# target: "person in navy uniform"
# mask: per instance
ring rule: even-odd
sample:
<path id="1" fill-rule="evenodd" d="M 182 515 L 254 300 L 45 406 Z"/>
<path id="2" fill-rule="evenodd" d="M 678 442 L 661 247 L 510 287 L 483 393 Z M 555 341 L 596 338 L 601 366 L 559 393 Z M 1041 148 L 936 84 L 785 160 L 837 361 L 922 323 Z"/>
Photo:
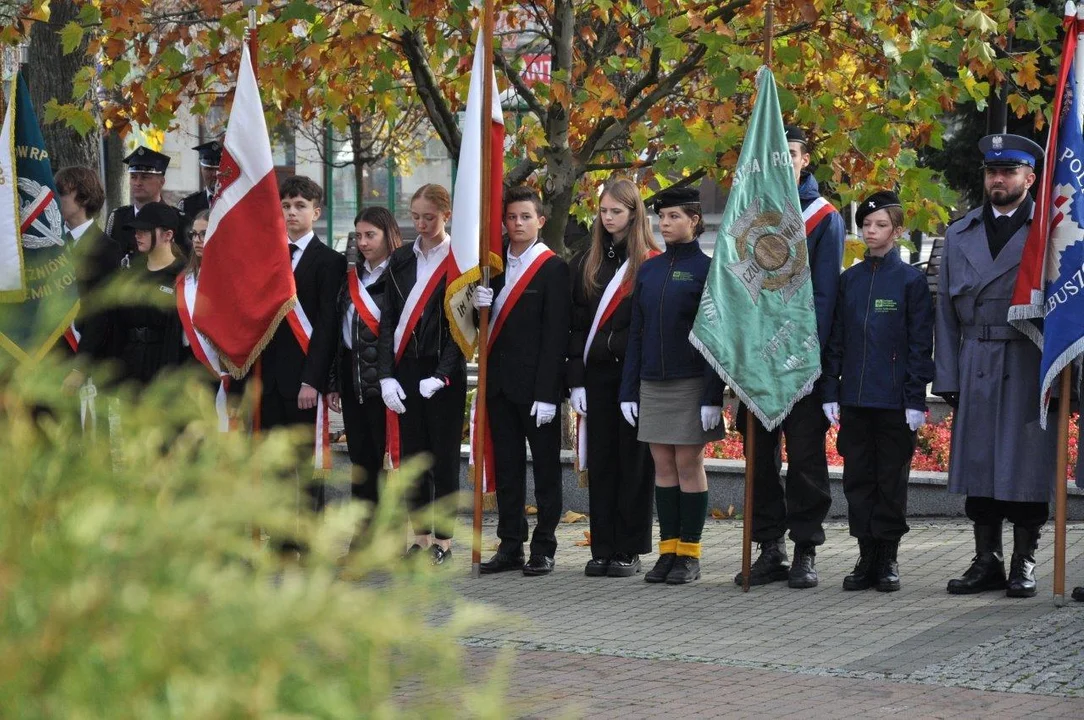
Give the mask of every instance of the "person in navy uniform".
<path id="1" fill-rule="evenodd" d="M 968 594 L 1003 589 L 1009 597 L 1030 597 L 1036 594 L 1035 555 L 1042 525 L 1047 521 L 1055 473 L 1057 431 L 1039 428 L 1040 349 L 1008 323 L 1007 317 L 1034 206 L 1028 191 L 1036 179 L 1035 168 L 1044 153 L 1037 144 L 1021 136 L 996 133 L 980 140 L 987 201 L 948 226 L 939 278 L 935 332 L 936 368 L 933 391 L 955 409 L 949 471 L 949 491 L 966 495 L 965 512 L 974 524 L 976 555 L 963 576 L 948 582 L 948 593 Z M 1006 519 L 1013 524 L 1013 554 L 1007 579 L 1002 551 L 1002 524 Z"/>
<path id="2" fill-rule="evenodd" d="M 897 242 L 904 231 L 902 207 L 894 191 L 878 191 L 861 203 L 855 216 L 867 248 L 864 261 L 842 273 L 831 336 L 824 353 L 824 412 L 828 421 L 840 427 L 837 446 L 844 459 L 843 487 L 847 500 L 850 533 L 859 543 L 859 557 L 853 572 L 843 580 L 843 590 L 862 590 L 874 587 L 883 592 L 900 590 L 897 555 L 900 539 L 909 529 L 906 521 L 907 483 L 918 430 L 925 422 L 927 385 L 933 378 L 933 303 L 924 273 L 901 260 Z"/>
<path id="3" fill-rule="evenodd" d="M 831 497 L 825 444 L 828 425 L 822 413 L 821 386 L 819 382 L 811 394 L 799 400 L 781 425 L 769 433 L 756 418 L 754 500 L 752 539 L 759 544 L 759 555 L 750 570 L 750 585 L 759 585 L 785 580 L 790 588 L 812 588 L 819 582 L 815 566 L 815 548 L 826 541 L 823 524 L 831 505 Z M 831 204 L 821 197 L 817 181 L 808 169 L 811 157 L 806 133 L 798 127 L 786 126 L 786 136 L 806 227 L 807 246 L 820 346 L 824 348 L 830 335 L 842 263 L 845 230 L 842 217 Z M 786 440 L 788 467 L 785 484 L 782 478 L 781 440 Z M 784 535 L 788 531 L 794 546 L 794 562 L 789 566 Z M 741 406 L 737 415 L 738 429 L 744 433 L 747 414 Z M 735 584 L 742 585 L 743 576 L 737 573 Z"/>
<path id="4" fill-rule="evenodd" d="M 520 185 L 504 191 L 504 224 L 508 239 L 504 254 L 504 273 L 497 276 L 492 288 L 478 287 L 471 299 L 476 308 L 490 307 L 496 295 L 501 306 L 490 318 L 492 336 L 489 355 L 489 376 L 486 399 L 494 456 L 500 545 L 495 555 L 479 567 L 483 575 L 519 569 L 526 577 L 550 574 L 555 567 L 556 531 L 562 510 L 561 423 L 556 414 L 564 395 L 564 365 L 570 319 L 571 296 L 569 266 L 540 240 L 539 233 L 545 222 L 541 200 L 534 190 Z M 526 511 L 526 443 L 531 447 L 537 519 L 526 564 L 523 547 L 528 538 Z"/>
<path id="5" fill-rule="evenodd" d="M 216 188 L 217 176 L 222 150 L 221 140 L 213 140 L 191 148 L 199 153 L 200 174 L 202 189 L 183 198 L 179 205 L 179 209 L 189 222 L 201 211 L 209 209 Z"/>
<path id="6" fill-rule="evenodd" d="M 654 206 L 666 247 L 664 253 L 643 262 L 633 287 L 632 312 L 620 393 L 621 410 L 628 424 L 638 427 L 638 441 L 648 443 L 654 461 L 656 505 L 660 529 L 659 557 L 654 567 L 644 575 L 648 583 L 687 584 L 700 578 L 701 539 L 708 505 L 707 481 L 703 461 L 704 444 L 722 439 L 725 429 L 720 421 L 725 387 L 721 379 L 688 340 L 700 302 L 711 262 L 696 240 L 704 230 L 699 190 L 678 186 L 658 193 Z"/>
<path id="7" fill-rule="evenodd" d="M 120 245 L 123 252 L 131 258 L 136 252 L 134 232 L 126 229 L 138 215 L 144 206 L 152 202 L 162 202 L 162 192 L 165 181 L 165 174 L 170 162 L 170 157 L 141 145 L 122 161 L 128 166 L 130 205 L 119 206 L 111 212 L 106 223 L 105 233 Z"/>

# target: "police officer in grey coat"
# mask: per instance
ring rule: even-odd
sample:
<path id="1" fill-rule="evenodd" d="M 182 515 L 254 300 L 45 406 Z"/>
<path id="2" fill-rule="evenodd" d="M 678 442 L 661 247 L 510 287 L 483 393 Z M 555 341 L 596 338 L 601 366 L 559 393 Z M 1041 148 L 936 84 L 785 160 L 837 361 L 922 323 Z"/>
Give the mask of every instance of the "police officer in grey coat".
<path id="1" fill-rule="evenodd" d="M 1016 135 L 1000 134 L 984 137 L 978 145 L 984 156 L 984 185 L 987 201 L 952 224 L 947 231 L 939 278 L 935 340 L 936 375 L 932 389 L 956 410 L 952 436 L 949 491 L 966 495 L 965 512 L 974 524 L 976 556 L 962 577 L 948 582 L 948 593 L 965 594 L 1004 589 L 1009 597 L 1035 596 L 1034 564 L 1040 529 L 1047 521 L 1055 471 L 1056 433 L 1039 429 L 1039 348 L 1008 324 L 1007 317 L 1034 205 L 1028 191 L 1036 178 L 1035 168 L 1044 151 L 1033 141 Z M 1007 579 L 1002 550 L 1002 521 L 1013 523 L 1013 552 Z"/>

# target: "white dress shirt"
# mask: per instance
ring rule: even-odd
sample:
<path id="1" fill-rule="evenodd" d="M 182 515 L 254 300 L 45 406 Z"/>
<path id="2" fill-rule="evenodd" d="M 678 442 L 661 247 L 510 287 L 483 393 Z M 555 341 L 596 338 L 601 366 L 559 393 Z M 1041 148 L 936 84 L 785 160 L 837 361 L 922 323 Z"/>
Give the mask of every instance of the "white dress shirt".
<path id="1" fill-rule="evenodd" d="M 292 269 L 296 271 L 299 262 L 308 244 L 314 237 L 314 232 L 311 231 L 295 241 L 287 239 L 289 242 L 297 246 L 298 250 L 294 253 L 291 261 L 292 265 Z"/>
<path id="2" fill-rule="evenodd" d="M 526 258 L 529 252 L 538 241 L 537 237 L 519 256 L 513 255 L 510 248 L 507 256 L 507 260 L 505 270 L 505 286 L 511 288 L 526 269 Z"/>
<path id="3" fill-rule="evenodd" d="M 73 244 L 77 244 L 83 235 L 95 221 L 92 219 L 88 219 L 87 221 L 74 228 L 70 229 L 69 232 L 73 240 Z"/>

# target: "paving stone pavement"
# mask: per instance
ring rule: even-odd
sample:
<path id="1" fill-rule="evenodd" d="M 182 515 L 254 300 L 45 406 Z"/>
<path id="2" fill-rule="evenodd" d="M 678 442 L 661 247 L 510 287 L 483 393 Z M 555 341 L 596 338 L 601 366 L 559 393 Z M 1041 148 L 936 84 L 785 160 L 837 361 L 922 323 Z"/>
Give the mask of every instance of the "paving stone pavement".
<path id="1" fill-rule="evenodd" d="M 1039 596 L 1018 601 L 997 593 L 952 597 L 945 592 L 945 581 L 966 569 L 974 550 L 970 524 L 950 521 L 916 521 L 900 546 L 901 592 L 843 592 L 840 583 L 856 559 L 856 547 L 844 524 L 831 524 L 817 558 L 820 587 L 793 591 L 780 582 L 743 593 L 732 581 L 740 565 L 741 522 L 709 520 L 704 534 L 703 579 L 689 586 L 648 585 L 640 576 L 624 579 L 586 578 L 582 571 L 590 549 L 573 545 L 587 528 L 586 522 L 560 525 L 556 572 L 545 578 L 527 578 L 518 573 L 469 579 L 469 549 L 459 544 L 454 583 L 462 596 L 516 616 L 509 624 L 465 638 L 469 666 L 481 673 L 499 649 L 515 650 L 513 690 L 526 701 L 517 710 L 522 717 L 589 716 L 666 717 L 850 717 L 880 714 L 904 717 L 991 717 L 1024 712 L 1033 717 L 1084 717 L 1084 602 L 1055 608 L 1051 599 L 1053 527 L 1044 531 L 1038 555 Z M 1067 541 L 1068 584 L 1084 584 L 1084 526 L 1070 526 Z M 487 516 L 484 533 L 487 548 L 495 543 L 495 519 Z M 643 559 L 646 570 L 655 560 L 651 554 Z"/>

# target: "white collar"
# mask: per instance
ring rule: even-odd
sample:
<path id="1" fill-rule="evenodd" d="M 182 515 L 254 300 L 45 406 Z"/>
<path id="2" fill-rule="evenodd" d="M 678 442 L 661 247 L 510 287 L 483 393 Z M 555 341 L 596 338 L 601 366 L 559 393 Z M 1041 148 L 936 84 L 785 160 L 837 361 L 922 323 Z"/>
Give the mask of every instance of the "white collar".
<path id="1" fill-rule="evenodd" d="M 375 273 L 382 272 L 386 267 L 390 259 L 390 255 L 385 257 L 385 259 L 374 268 L 370 266 L 370 262 L 367 260 L 364 261 L 363 266 L 365 273 L 371 275 Z"/>
<path id="2" fill-rule="evenodd" d="M 299 250 L 294 257 L 299 257 L 305 250 L 310 241 L 314 238 L 314 232 L 312 230 L 297 240 L 288 240 L 288 242 L 297 246 Z"/>
<path id="3" fill-rule="evenodd" d="M 532 250 L 538 244 L 538 238 L 536 237 L 524 250 L 523 252 L 518 255 L 513 255 L 510 244 L 507 255 L 509 263 L 517 263 L 521 262 L 528 257 Z"/>
<path id="4" fill-rule="evenodd" d="M 1013 215 L 1019 207 L 1019 206 L 1007 212 L 1001 212 L 995 207 L 991 205 L 991 208 L 993 212 L 993 216 L 995 219 L 1001 217 L 1012 217 Z"/>
<path id="5" fill-rule="evenodd" d="M 450 236 L 446 233 L 442 242 L 431 249 L 427 253 L 423 253 L 421 249 L 421 240 L 420 235 L 413 244 L 412 249 L 419 261 L 428 262 L 438 257 L 445 255 L 450 247 Z"/>
<path id="6" fill-rule="evenodd" d="M 93 217 L 78 226 L 69 230 L 73 240 L 78 241 L 94 222 Z"/>

